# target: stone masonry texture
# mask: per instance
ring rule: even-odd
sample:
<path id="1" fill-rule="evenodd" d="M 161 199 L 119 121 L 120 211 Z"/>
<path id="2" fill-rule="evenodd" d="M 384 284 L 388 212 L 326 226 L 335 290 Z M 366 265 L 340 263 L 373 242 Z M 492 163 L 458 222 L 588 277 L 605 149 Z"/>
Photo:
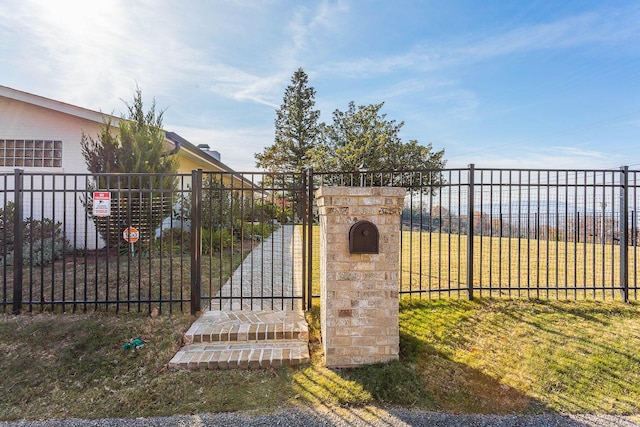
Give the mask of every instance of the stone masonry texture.
<path id="1" fill-rule="evenodd" d="M 321 187 L 316 193 L 321 227 L 320 244 L 321 325 L 326 366 L 338 368 L 393 361 L 399 357 L 398 295 L 399 265 L 400 216 L 404 201 L 405 189 L 393 187 Z M 350 254 L 349 249 L 349 231 L 352 225 L 361 220 L 369 221 L 377 227 L 379 234 L 379 254 Z"/>

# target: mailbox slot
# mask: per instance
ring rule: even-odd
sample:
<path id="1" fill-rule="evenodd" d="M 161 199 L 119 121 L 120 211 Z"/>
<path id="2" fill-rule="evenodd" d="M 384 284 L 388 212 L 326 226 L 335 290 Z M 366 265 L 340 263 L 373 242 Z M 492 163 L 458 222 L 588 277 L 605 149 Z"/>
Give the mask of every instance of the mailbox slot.
<path id="1" fill-rule="evenodd" d="M 361 220 L 352 225 L 349 232 L 349 250 L 351 254 L 379 254 L 379 233 L 377 227 L 369 221 Z"/>

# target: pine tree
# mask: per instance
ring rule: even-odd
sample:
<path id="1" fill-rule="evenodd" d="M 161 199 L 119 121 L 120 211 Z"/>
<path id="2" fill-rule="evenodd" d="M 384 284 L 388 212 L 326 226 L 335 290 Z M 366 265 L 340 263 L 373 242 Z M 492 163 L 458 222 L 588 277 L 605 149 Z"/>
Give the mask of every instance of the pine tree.
<path id="1" fill-rule="evenodd" d="M 320 114 L 320 110 L 314 110 L 315 102 L 315 88 L 308 86 L 308 77 L 301 67 L 292 76 L 290 85 L 286 87 L 282 105 L 276 111 L 274 144 L 268 147 L 261 153 L 255 153 L 257 167 L 263 168 L 270 172 L 290 172 L 265 178 L 265 184 L 274 188 L 281 188 L 285 190 L 285 196 L 289 203 L 295 206 L 295 215 L 300 219 L 304 214 L 304 190 L 301 184 L 302 176 L 298 174 L 304 172 L 310 165 L 310 153 L 317 143 L 320 133 L 318 122 Z"/>
<path id="2" fill-rule="evenodd" d="M 155 99 L 149 109 L 145 114 L 141 91 L 137 88 L 132 105 L 127 104 L 129 116 L 121 118 L 116 130 L 110 119 L 104 122 L 96 138 L 83 133 L 81 142 L 82 152 L 89 171 L 97 174 L 94 180 L 93 189 L 100 190 L 109 190 L 112 194 L 112 213 L 110 218 L 93 218 L 100 234 L 110 247 L 117 245 L 121 237 L 122 230 L 129 226 L 136 226 L 140 231 L 143 240 L 150 240 L 158 225 L 171 213 L 173 201 L 171 193 L 166 191 L 175 188 L 175 177 L 159 174 L 172 174 L 177 171 L 178 163 L 176 157 L 166 155 L 165 134 L 162 128 L 163 111 L 157 113 Z M 132 174 L 137 173 L 146 175 L 111 177 L 100 175 L 106 173 Z M 90 216 L 92 212 L 92 199 L 90 193 L 86 201 L 86 208 Z"/>
<path id="3" fill-rule="evenodd" d="M 263 168 L 271 172 L 301 172 L 310 166 L 309 150 L 316 145 L 320 132 L 319 122 L 320 110 L 314 110 L 315 102 L 315 88 L 308 86 L 308 77 L 301 67 L 292 76 L 290 85 L 286 88 L 282 104 L 276 112 L 275 127 L 275 137 L 274 144 L 268 147 L 261 153 L 255 154 L 257 167 Z"/>

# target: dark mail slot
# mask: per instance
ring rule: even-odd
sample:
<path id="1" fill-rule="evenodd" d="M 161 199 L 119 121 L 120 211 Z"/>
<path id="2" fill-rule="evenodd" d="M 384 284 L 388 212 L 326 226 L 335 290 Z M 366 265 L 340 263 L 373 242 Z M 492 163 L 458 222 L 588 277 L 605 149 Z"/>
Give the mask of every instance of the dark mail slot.
<path id="1" fill-rule="evenodd" d="M 362 220 L 357 222 L 350 228 L 349 235 L 349 249 L 352 254 L 379 254 L 379 233 L 377 227 L 369 221 Z"/>

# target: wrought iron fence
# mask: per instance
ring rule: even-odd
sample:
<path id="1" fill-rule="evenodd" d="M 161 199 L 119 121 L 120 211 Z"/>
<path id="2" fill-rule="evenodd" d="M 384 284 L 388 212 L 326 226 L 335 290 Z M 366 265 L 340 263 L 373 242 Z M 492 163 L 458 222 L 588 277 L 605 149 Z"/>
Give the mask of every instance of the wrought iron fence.
<path id="1" fill-rule="evenodd" d="M 638 298 L 638 267 L 640 261 L 638 215 L 639 210 L 638 171 L 631 171 L 626 167 L 613 170 L 561 170 L 476 168 L 472 165 L 466 168 L 431 171 L 383 171 L 346 174 L 315 173 L 314 185 L 392 185 L 408 188 L 402 216 L 400 294 L 431 298 L 446 296 L 461 297 L 512 297 L 573 299 L 582 298 L 605 299 L 620 298 L 625 300 Z"/>
<path id="2" fill-rule="evenodd" d="M 199 200 L 199 207 L 194 207 L 193 212 L 199 212 L 192 219 L 192 229 L 200 233 L 193 239 L 202 246 L 191 251 L 209 261 L 205 263 L 197 261 L 196 265 L 214 264 L 234 266 L 233 270 L 217 275 L 208 274 L 200 281 L 194 281 L 200 289 L 194 289 L 195 293 L 201 295 L 205 307 L 211 309 L 281 309 L 308 306 L 306 288 L 309 272 L 304 249 L 308 238 L 307 217 L 307 192 L 306 173 L 249 173 L 235 174 L 211 172 L 203 172 L 201 185 L 195 185 L 194 197 Z"/>
<path id="3" fill-rule="evenodd" d="M 183 200 L 190 191 L 190 175 L 182 175 L 108 174 L 102 175 L 34 173 L 17 170 L 12 174 L 0 175 L 4 189 L 0 203 L 0 267 L 1 305 L 16 312 L 22 310 L 58 310 L 85 311 L 89 310 L 140 311 L 185 309 L 190 302 L 188 273 L 191 269 L 188 247 L 179 235 L 164 235 L 167 228 L 183 220 L 175 216 Z M 126 242 L 122 231 L 130 228 L 136 231 Z M 93 200 L 96 191 L 109 194 L 102 200 Z"/>
<path id="4" fill-rule="evenodd" d="M 401 186 L 407 189 L 401 224 L 400 294 L 418 297 L 490 297 L 638 299 L 640 173 L 626 168 L 603 170 L 486 169 L 471 167 L 428 171 L 387 171 L 344 173 L 215 173 L 196 171 L 192 173 L 150 176 L 141 174 L 58 174 L 17 171 L 0 176 L 0 308 L 13 311 L 28 310 L 197 311 L 203 308 L 279 308 L 311 305 L 311 298 L 318 294 L 313 277 L 318 262 L 313 243 L 314 224 L 313 193 L 321 185 Z M 109 194 L 109 216 L 98 205 L 103 189 Z M 125 242 L 123 232 L 132 226 L 136 232 L 137 242 Z"/>
<path id="5" fill-rule="evenodd" d="M 299 268 L 304 262 L 283 264 L 294 247 L 302 247 L 304 213 L 306 177 L 300 174 L 259 174 L 209 173 L 198 170 L 188 174 L 66 174 L 34 173 L 17 170 L 0 175 L 3 190 L 0 195 L 0 307 L 18 312 L 24 310 L 86 311 L 91 310 L 128 311 L 199 311 L 204 305 L 212 308 L 238 303 L 241 308 L 280 307 L 302 303 L 302 283 L 307 277 Z M 243 259 L 258 246 L 263 254 L 280 252 L 281 265 L 269 264 L 261 265 L 259 270 L 244 268 Z M 279 248 L 269 237 L 277 230 L 288 225 L 286 237 L 295 241 L 279 240 Z M 247 280 L 265 284 L 258 289 L 244 286 Z M 242 273 L 241 278 L 231 274 L 237 269 Z M 283 277 L 297 282 L 284 284 Z M 260 261 L 253 256 L 249 259 L 256 264 Z"/>

